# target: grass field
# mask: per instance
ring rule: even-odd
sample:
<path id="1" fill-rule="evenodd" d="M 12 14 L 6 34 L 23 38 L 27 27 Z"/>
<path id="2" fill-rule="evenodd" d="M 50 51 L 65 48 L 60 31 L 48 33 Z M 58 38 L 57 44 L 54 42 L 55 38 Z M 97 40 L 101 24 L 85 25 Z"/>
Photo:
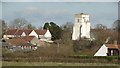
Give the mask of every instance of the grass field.
<path id="1" fill-rule="evenodd" d="M 3 61 L 2 64 L 2 66 L 118 66 L 118 64 L 114 64 L 100 63 L 65 63 L 51 62 L 11 62 Z"/>

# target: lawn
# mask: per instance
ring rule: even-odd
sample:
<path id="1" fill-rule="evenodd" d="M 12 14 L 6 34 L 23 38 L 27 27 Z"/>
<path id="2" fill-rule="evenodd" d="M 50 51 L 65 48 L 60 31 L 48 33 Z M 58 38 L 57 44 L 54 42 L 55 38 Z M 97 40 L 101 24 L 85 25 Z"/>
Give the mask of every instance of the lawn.
<path id="1" fill-rule="evenodd" d="M 2 64 L 2 66 L 119 66 L 117 64 L 113 64 L 101 63 L 65 63 L 51 62 L 17 62 L 11 61 L 13 62 L 3 61 Z"/>

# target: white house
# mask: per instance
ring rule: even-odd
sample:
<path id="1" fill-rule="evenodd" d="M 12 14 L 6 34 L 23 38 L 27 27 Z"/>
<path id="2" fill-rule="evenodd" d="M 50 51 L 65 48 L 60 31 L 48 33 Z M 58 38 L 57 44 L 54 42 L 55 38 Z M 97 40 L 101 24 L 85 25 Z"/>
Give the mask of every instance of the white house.
<path id="1" fill-rule="evenodd" d="M 51 41 L 52 36 L 49 30 L 48 29 L 46 30 L 34 30 L 28 35 L 31 36 L 35 36 L 39 39 L 43 41 L 47 41 L 45 42 Z"/>
<path id="2" fill-rule="evenodd" d="M 39 35 L 39 36 L 41 40 L 49 42 L 50 41 L 51 41 L 52 36 L 49 30 L 47 30 L 45 34 L 43 35 L 45 36 Z"/>
<path id="3" fill-rule="evenodd" d="M 90 28 L 89 15 L 88 14 L 80 13 L 79 14 L 75 14 L 75 22 L 73 27 L 72 40 L 79 40 L 79 38 L 90 38 Z"/>
<path id="4" fill-rule="evenodd" d="M 117 56 L 115 55 L 120 55 L 120 45 L 116 44 L 103 44 L 99 50 L 93 55 L 96 56 L 115 56 L 113 55 Z"/>
<path id="5" fill-rule="evenodd" d="M 34 36 L 39 39 L 43 41 L 47 41 L 45 42 L 51 41 L 52 36 L 49 30 L 48 29 L 46 30 L 37 30 L 25 29 L 21 30 L 23 29 L 10 29 L 5 32 L 7 33 L 5 33 L 3 38 L 6 39 L 17 37 L 31 36 Z"/>

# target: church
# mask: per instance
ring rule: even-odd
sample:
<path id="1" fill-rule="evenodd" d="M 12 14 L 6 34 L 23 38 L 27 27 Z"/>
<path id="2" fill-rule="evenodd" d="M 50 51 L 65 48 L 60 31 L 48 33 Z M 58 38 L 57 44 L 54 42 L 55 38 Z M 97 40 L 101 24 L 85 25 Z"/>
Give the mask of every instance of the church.
<path id="1" fill-rule="evenodd" d="M 79 40 L 81 38 L 90 38 L 90 27 L 89 14 L 79 13 L 77 14 L 75 14 L 75 20 L 73 28 L 72 39 L 73 40 Z"/>

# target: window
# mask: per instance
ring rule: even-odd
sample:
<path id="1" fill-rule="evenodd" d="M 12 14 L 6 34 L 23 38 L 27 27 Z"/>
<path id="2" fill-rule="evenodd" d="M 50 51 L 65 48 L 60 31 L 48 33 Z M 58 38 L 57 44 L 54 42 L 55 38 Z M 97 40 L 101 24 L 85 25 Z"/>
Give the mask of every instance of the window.
<path id="1" fill-rule="evenodd" d="M 79 23 L 79 18 L 78 21 Z"/>

